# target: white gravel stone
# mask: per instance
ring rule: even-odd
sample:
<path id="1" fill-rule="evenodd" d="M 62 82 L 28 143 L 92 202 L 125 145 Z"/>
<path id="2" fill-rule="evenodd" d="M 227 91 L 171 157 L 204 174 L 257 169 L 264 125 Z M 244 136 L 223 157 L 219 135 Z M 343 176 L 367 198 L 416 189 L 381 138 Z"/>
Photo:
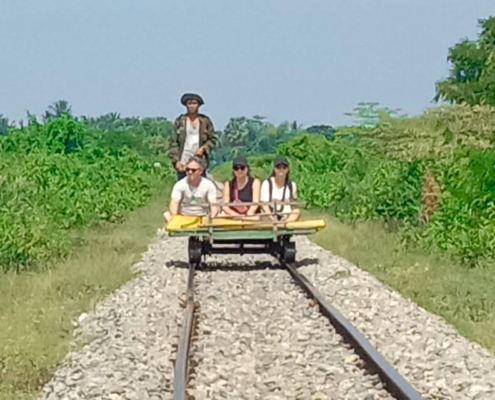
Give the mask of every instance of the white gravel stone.
<path id="1" fill-rule="evenodd" d="M 184 260 L 187 255 L 187 241 L 166 238 L 162 238 L 153 243 L 134 269 L 139 275 L 97 305 L 94 311 L 82 314 L 77 320 L 80 325 L 75 333 L 77 342 L 88 343 L 78 350 L 68 355 L 50 382 L 46 385 L 41 398 L 46 400 L 57 399 L 157 399 L 172 398 L 174 347 L 178 338 L 184 310 L 180 303 L 184 298 L 188 268 L 179 262 L 179 268 L 173 266 L 177 260 Z"/>
<path id="2" fill-rule="evenodd" d="M 208 268 L 196 273 L 196 298 L 199 302 L 199 335 L 193 342 L 191 357 L 197 364 L 187 391 L 197 399 L 357 399 L 374 400 L 390 398 L 376 375 L 370 375 L 362 369 L 363 362 L 340 337 L 312 301 L 305 297 L 286 271 L 271 267 L 273 258 L 258 256 L 219 256 L 207 258 Z M 184 314 L 181 304 L 185 297 L 187 274 L 187 239 L 171 239 L 159 231 L 158 237 L 134 268 L 139 275 L 96 306 L 95 310 L 81 315 L 75 321 L 77 342 L 86 344 L 70 353 L 42 391 L 40 400 L 58 399 L 172 399 L 173 381 L 173 362 Z M 373 346 L 405 377 L 425 399 L 495 399 L 495 356 L 484 348 L 465 339 L 441 318 L 425 311 L 350 263 L 322 249 L 303 237 L 296 240 L 299 269 L 368 339 Z"/>
<path id="3" fill-rule="evenodd" d="M 428 312 L 379 281 L 375 277 L 316 245 L 305 237 L 297 237 L 297 261 L 312 260 L 299 268 L 312 282 L 315 287 L 359 330 L 391 365 L 426 399 L 495 399 L 495 356 L 483 347 L 466 339 L 440 317 Z"/>
<path id="4" fill-rule="evenodd" d="M 190 391 L 196 400 L 223 398 L 223 392 L 230 393 L 229 398 L 254 399 L 305 399 L 322 398 L 322 393 L 331 394 L 332 398 L 347 398 L 352 389 L 357 398 L 364 398 L 368 392 L 371 378 L 361 369 L 345 360 L 354 360 L 355 353 L 342 345 L 340 337 L 325 317 L 320 314 L 318 308 L 309 306 L 310 301 L 295 284 L 287 271 L 280 269 L 267 269 L 255 261 L 273 261 L 268 256 L 220 256 L 208 258 L 208 266 L 196 273 L 196 300 L 201 304 L 199 316 L 199 335 L 191 350 L 191 356 L 196 362 L 194 386 Z M 383 389 L 380 393 L 384 399 L 393 398 Z"/>

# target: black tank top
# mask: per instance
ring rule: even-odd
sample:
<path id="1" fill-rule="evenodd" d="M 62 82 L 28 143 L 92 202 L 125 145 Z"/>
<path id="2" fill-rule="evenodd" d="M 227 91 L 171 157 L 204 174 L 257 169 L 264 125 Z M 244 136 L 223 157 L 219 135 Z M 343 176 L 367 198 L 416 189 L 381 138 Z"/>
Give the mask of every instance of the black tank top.
<path id="1" fill-rule="evenodd" d="M 242 189 L 238 191 L 239 199 L 240 201 L 245 202 L 252 202 L 252 190 L 253 178 L 248 176 L 248 180 L 246 184 Z M 234 185 L 235 179 L 234 179 L 230 181 L 230 202 L 234 202 L 235 198 L 234 197 Z"/>

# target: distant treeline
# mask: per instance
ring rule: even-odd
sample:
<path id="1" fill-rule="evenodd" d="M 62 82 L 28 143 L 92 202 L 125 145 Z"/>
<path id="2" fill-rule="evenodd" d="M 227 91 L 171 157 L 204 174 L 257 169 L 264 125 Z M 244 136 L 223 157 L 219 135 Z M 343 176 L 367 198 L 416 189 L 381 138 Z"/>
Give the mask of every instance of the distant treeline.
<path id="1" fill-rule="evenodd" d="M 168 151 L 168 140 L 174 128 L 174 122 L 164 117 L 143 118 L 137 117 L 122 117 L 118 112 L 112 112 L 98 117 L 80 116 L 74 116 L 70 104 L 65 100 L 59 100 L 48 107 L 42 116 L 43 123 L 66 115 L 76 121 L 83 123 L 88 128 L 107 133 L 101 137 L 108 144 L 114 142 L 120 145 L 126 145 L 139 151 L 141 155 L 151 156 L 166 156 Z M 266 121 L 264 117 L 258 116 L 250 117 L 236 117 L 230 119 L 224 130 L 216 130 L 217 143 L 211 156 L 211 168 L 230 160 L 237 155 L 265 154 L 273 152 L 277 146 L 304 131 L 321 134 L 330 138 L 334 135 L 333 127 L 326 125 L 316 125 L 305 129 L 296 122 L 284 122 L 276 126 Z M 7 134 L 10 127 L 14 127 L 14 123 L 10 124 L 8 119 L 0 114 L 0 133 Z M 28 126 L 37 121 L 35 117 L 28 113 Z M 19 127 L 23 129 L 25 124 L 22 120 Z M 162 157 L 161 161 L 166 161 Z"/>

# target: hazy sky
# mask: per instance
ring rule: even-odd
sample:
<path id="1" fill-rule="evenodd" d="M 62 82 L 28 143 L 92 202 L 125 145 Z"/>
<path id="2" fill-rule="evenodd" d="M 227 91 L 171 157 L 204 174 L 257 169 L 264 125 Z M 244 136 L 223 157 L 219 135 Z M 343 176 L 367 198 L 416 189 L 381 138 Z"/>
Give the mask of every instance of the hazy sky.
<path id="1" fill-rule="evenodd" d="M 400 109 L 412 116 L 432 105 L 436 81 L 448 76 L 447 49 L 463 38 L 475 39 L 479 30 L 477 20 L 495 14 L 495 0 L 349 0 L 345 1 L 317 0 L 211 0 L 207 1 L 127 0 L 88 0 L 84 1 L 50 0 L 0 0 L 0 112 L 15 120 L 25 118 L 27 109 L 39 116 L 54 100 L 67 99 L 76 115 L 99 115 L 116 110 L 124 116 L 164 116 L 173 120 L 183 109 L 179 102 L 181 94 L 188 91 L 200 92 L 205 101 L 202 111 L 211 117 L 217 130 L 223 128 L 229 117 L 259 114 L 276 123 L 286 120 L 296 120 L 306 126 L 317 124 L 341 125 L 352 121 L 342 113 L 352 110 L 360 101 L 378 101 L 383 106 Z"/>

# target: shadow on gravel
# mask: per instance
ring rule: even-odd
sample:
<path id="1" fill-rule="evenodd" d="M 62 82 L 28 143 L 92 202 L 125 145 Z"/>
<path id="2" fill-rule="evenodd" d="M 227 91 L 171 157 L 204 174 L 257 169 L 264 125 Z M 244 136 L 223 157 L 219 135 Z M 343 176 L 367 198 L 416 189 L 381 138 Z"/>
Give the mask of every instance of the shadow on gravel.
<path id="1" fill-rule="evenodd" d="M 273 270 L 281 270 L 286 269 L 274 259 L 274 262 L 263 261 L 246 264 L 242 263 L 222 262 L 211 262 L 201 263 L 196 269 L 196 271 L 208 272 L 219 271 L 250 271 L 270 269 Z M 306 258 L 292 264 L 297 268 L 319 263 L 317 258 Z M 189 263 L 182 261 L 172 261 L 172 260 L 165 263 L 168 268 L 176 268 L 189 269 Z"/>

